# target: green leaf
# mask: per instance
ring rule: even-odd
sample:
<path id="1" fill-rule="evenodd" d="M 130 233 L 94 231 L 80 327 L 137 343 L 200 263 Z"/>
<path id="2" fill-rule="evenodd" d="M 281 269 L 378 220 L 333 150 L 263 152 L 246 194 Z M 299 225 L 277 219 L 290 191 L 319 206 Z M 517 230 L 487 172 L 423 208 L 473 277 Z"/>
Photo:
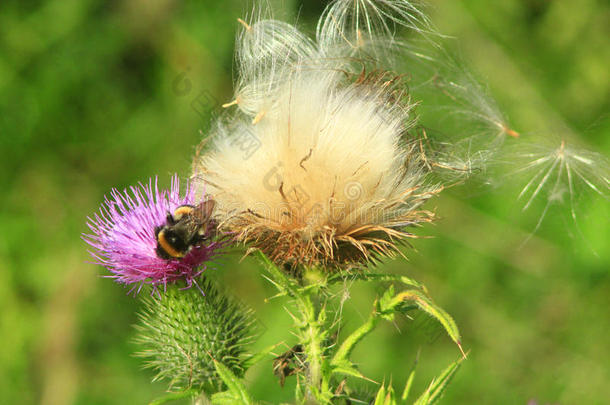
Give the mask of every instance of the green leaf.
<path id="1" fill-rule="evenodd" d="M 302 298 L 302 294 L 300 290 L 299 285 L 293 280 L 285 275 L 265 254 L 260 251 L 257 251 L 259 257 L 265 266 L 271 277 L 267 279 L 273 283 L 280 292 L 291 296 L 296 297 Z"/>
<path id="2" fill-rule="evenodd" d="M 297 404 L 305 403 L 304 402 L 304 391 L 301 384 L 301 379 L 299 378 L 297 378 L 297 383 L 295 391 L 295 399 Z"/>
<path id="3" fill-rule="evenodd" d="M 405 276 L 388 274 L 365 273 L 351 274 L 347 275 L 339 273 L 328 278 L 327 282 L 329 283 L 339 282 L 347 280 L 352 281 L 352 280 L 367 281 L 392 281 L 399 282 L 405 285 L 411 286 L 422 290 L 427 293 L 427 290 L 425 286 L 415 280 Z"/>
<path id="4" fill-rule="evenodd" d="M 405 385 L 405 387 L 402 394 L 401 399 L 403 402 L 407 400 L 410 393 L 414 379 L 419 357 L 419 351 L 418 354 L 411 369 L 409 376 Z"/>
<path id="5" fill-rule="evenodd" d="M 438 320 L 461 350 L 460 338 L 459 331 L 452 317 L 434 303 L 426 294 L 421 291 L 415 290 L 409 290 L 396 294 L 393 286 L 390 286 L 378 300 L 375 305 L 375 311 L 364 324 L 357 329 L 348 336 L 341 345 L 331 360 L 331 365 L 336 366 L 342 362 L 347 362 L 351 353 L 356 345 L 375 328 L 380 318 L 392 321 L 395 312 L 405 310 L 405 302 L 412 302 L 414 305 L 407 308 L 418 308 Z"/>
<path id="6" fill-rule="evenodd" d="M 234 394 L 229 391 L 225 391 L 217 393 L 216 393 L 211 396 L 211 403 L 214 405 L 229 405 L 234 404 L 234 403 L 239 400 L 234 396 Z"/>
<path id="7" fill-rule="evenodd" d="M 200 394 L 198 391 L 192 390 L 184 390 L 186 391 L 174 392 L 169 393 L 164 396 L 154 400 L 149 403 L 149 405 L 160 405 L 172 401 L 183 398 L 190 397 L 194 397 Z"/>
<path id="8" fill-rule="evenodd" d="M 436 403 L 442 396 L 442 395 L 460 366 L 465 357 L 462 357 L 455 361 L 442 371 L 440 375 L 433 379 L 426 391 L 422 395 L 415 403 L 414 405 L 430 405 Z"/>
<path id="9" fill-rule="evenodd" d="M 395 391 L 394 390 L 391 384 L 388 387 L 388 389 L 384 400 L 383 405 L 396 405 Z"/>
<path id="10" fill-rule="evenodd" d="M 430 399 L 429 403 L 432 404 L 437 402 L 442 396 L 442 395 L 461 365 L 465 357 L 462 357 L 450 365 L 437 377 L 432 385 L 431 390 Z"/>
<path id="11" fill-rule="evenodd" d="M 361 372 L 357 370 L 353 364 L 347 360 L 346 360 L 331 364 L 331 370 L 332 374 L 339 374 L 351 376 L 369 381 L 371 379 L 366 378 Z"/>
<path id="12" fill-rule="evenodd" d="M 382 384 L 382 385 L 378 391 L 378 392 L 375 399 L 374 405 L 384 405 L 386 393 L 384 384 Z"/>
<path id="13" fill-rule="evenodd" d="M 382 385 L 378 391 L 375 400 L 374 405 L 396 405 L 396 401 L 395 394 L 394 390 L 391 384 L 389 384 L 387 390 L 384 383 Z"/>
<path id="14" fill-rule="evenodd" d="M 396 305 L 394 302 L 395 296 L 394 289 L 393 285 L 387 289 L 379 300 L 377 304 L 378 308 L 378 315 L 384 319 L 390 322 L 394 320 L 395 309 Z"/>
<path id="15" fill-rule="evenodd" d="M 416 290 L 408 290 L 397 294 L 397 295 L 390 300 L 380 301 L 384 305 L 380 305 L 380 311 L 384 313 L 401 310 L 401 306 L 406 301 L 414 302 L 418 308 L 439 321 L 450 337 L 458 346 L 463 353 L 460 340 L 460 335 L 458 327 L 452 317 L 440 307 L 433 302 L 432 299 L 420 291 Z"/>
<path id="16" fill-rule="evenodd" d="M 427 405 L 429 404 L 430 392 L 430 387 L 428 387 L 428 388 L 417 400 L 414 404 L 415 405 Z"/>
<path id="17" fill-rule="evenodd" d="M 219 375 L 228 388 L 228 392 L 230 392 L 233 397 L 235 403 L 247 405 L 248 404 L 252 404 L 253 402 L 245 386 L 242 381 L 225 366 L 221 363 L 215 360 L 213 360 L 217 371 Z"/>

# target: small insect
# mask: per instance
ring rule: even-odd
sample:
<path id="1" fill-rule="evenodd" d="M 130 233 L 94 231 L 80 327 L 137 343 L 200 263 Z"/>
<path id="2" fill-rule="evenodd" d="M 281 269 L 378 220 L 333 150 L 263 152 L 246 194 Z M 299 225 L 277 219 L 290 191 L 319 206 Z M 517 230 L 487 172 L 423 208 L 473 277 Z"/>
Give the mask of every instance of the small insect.
<path id="1" fill-rule="evenodd" d="M 182 205 L 176 208 L 173 213 L 168 213 L 165 224 L 154 228 L 155 235 L 157 242 L 156 253 L 158 257 L 167 260 L 179 258 L 183 258 L 195 246 L 199 245 L 213 236 L 216 227 L 216 223 L 211 217 L 215 204 L 215 200 L 209 199 L 196 206 L 190 205 Z"/>
<path id="2" fill-rule="evenodd" d="M 287 351 L 274 359 L 273 364 L 273 372 L 279 379 L 279 383 L 283 388 L 286 377 L 290 376 L 303 371 L 304 357 L 303 347 L 299 344 L 297 344 Z"/>

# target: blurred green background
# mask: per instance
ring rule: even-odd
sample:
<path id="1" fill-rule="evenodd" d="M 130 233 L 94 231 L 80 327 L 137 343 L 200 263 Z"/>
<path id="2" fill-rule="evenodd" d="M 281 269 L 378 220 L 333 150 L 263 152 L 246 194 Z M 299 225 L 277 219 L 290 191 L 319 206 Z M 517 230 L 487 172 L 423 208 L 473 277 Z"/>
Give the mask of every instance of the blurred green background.
<path id="1" fill-rule="evenodd" d="M 220 104 L 231 99 L 233 70 L 232 55 L 237 19 L 251 9 L 243 0 L 167 1 L 134 0 L 126 1 L 56 0 L 43 2 L 3 0 L 0 6 L 0 180 L 3 190 L 0 208 L 0 404 L 142 404 L 160 395 L 166 387 L 163 382 L 151 383 L 152 371 L 142 369 L 132 341 L 138 301 L 126 295 L 126 290 L 101 277 L 106 271 L 90 264 L 80 233 L 86 231 L 85 223 L 111 187 L 124 187 L 158 174 L 167 186 L 171 172 L 187 177 L 194 148 Z M 519 247 L 538 222 L 543 203 L 522 213 L 516 184 L 487 191 L 451 190 L 429 204 L 442 219 L 420 232 L 436 238 L 414 241 L 416 249 L 407 251 L 410 260 L 387 261 L 383 270 L 404 273 L 425 283 L 436 301 L 455 317 L 470 355 L 443 400 L 448 404 L 525 404 L 534 399 L 540 404 L 607 404 L 610 397 L 610 277 L 610 235 L 607 201 L 583 199 L 578 205 L 579 229 L 570 223 L 565 207 L 550 211 L 540 230 L 525 246 Z M 610 25 L 610 7 L 605 0 L 552 1 L 548 0 L 430 0 L 429 14 L 440 31 L 458 38 L 453 45 L 492 92 L 522 139 L 539 134 L 566 136 L 608 156 L 610 149 Z M 439 370 L 460 355 L 451 341 L 415 319 L 383 324 L 354 354 L 367 376 L 403 384 L 418 350 L 422 350 L 415 388 L 419 393 Z M 238 250 L 208 272 L 255 309 L 266 330 L 260 342 L 261 348 L 279 337 L 291 346 L 290 321 L 279 301 L 263 302 L 273 291 L 252 259 L 241 262 Z M 267 362 L 253 369 L 246 377 L 256 397 L 274 403 L 291 398 L 294 381 L 281 390 Z M 379 289 L 355 285 L 344 306 L 345 330 L 353 329 L 365 318 Z M 296 19 L 310 33 L 325 2 L 273 1 L 279 18 Z"/>

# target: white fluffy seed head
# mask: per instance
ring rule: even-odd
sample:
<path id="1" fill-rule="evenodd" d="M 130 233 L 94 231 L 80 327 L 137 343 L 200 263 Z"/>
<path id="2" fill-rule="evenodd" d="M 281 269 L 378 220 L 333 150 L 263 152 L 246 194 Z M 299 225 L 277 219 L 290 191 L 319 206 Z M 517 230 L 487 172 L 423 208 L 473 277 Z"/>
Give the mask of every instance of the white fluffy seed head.
<path id="1" fill-rule="evenodd" d="M 399 92 L 391 91 L 393 77 L 383 74 L 359 77 L 351 81 L 338 72 L 308 71 L 293 71 L 286 83 L 278 89 L 276 105 L 255 124 L 246 120 L 219 127 L 211 151 L 201 158 L 197 172 L 217 201 L 217 210 L 225 219 L 225 226 L 269 253 L 278 260 L 295 263 L 339 261 L 344 262 L 358 261 L 375 253 L 389 253 L 393 246 L 391 238 L 409 236 L 400 229 L 430 219 L 430 214 L 416 210 L 434 191 L 423 186 L 425 176 L 417 143 L 410 140 L 406 131 L 413 121 L 410 113 L 411 103 Z M 340 241 L 355 248 L 346 253 L 338 251 Z"/>
<path id="2" fill-rule="evenodd" d="M 216 209 L 224 229 L 265 252 L 277 262 L 294 266 L 301 264 L 319 264 L 345 267 L 381 255 L 392 255 L 400 241 L 412 236 L 404 228 L 432 220 L 432 213 L 420 210 L 420 205 L 440 189 L 427 184 L 426 177 L 430 167 L 423 154 L 422 144 L 409 133 L 415 121 L 411 103 L 402 77 L 379 68 L 384 60 L 375 60 L 393 42 L 393 25 L 414 27 L 421 15 L 408 1 L 336 0 L 326 10 L 318 27 L 318 43 L 311 41 L 291 25 L 271 20 L 241 21 L 242 31 L 238 38 L 237 59 L 239 72 L 233 104 L 238 106 L 216 125 L 204 153 L 195 159 L 194 177 L 217 202 Z M 352 37 L 367 38 L 367 45 L 377 49 L 365 57 L 354 58 Z"/>

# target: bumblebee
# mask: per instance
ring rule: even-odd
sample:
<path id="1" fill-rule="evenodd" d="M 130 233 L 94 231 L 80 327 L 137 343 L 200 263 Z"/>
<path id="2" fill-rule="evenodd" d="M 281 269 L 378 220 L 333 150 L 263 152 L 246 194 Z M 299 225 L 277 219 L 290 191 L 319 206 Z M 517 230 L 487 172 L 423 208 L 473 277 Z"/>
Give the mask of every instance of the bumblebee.
<path id="1" fill-rule="evenodd" d="M 185 257 L 194 246 L 200 245 L 214 235 L 216 227 L 216 223 L 211 217 L 215 204 L 215 200 L 209 199 L 196 206 L 190 205 L 182 205 L 176 208 L 173 213 L 168 213 L 165 224 L 160 226 L 155 227 L 154 231 L 157 242 L 156 253 L 158 257 L 168 260 L 173 259 L 177 259 Z"/>

